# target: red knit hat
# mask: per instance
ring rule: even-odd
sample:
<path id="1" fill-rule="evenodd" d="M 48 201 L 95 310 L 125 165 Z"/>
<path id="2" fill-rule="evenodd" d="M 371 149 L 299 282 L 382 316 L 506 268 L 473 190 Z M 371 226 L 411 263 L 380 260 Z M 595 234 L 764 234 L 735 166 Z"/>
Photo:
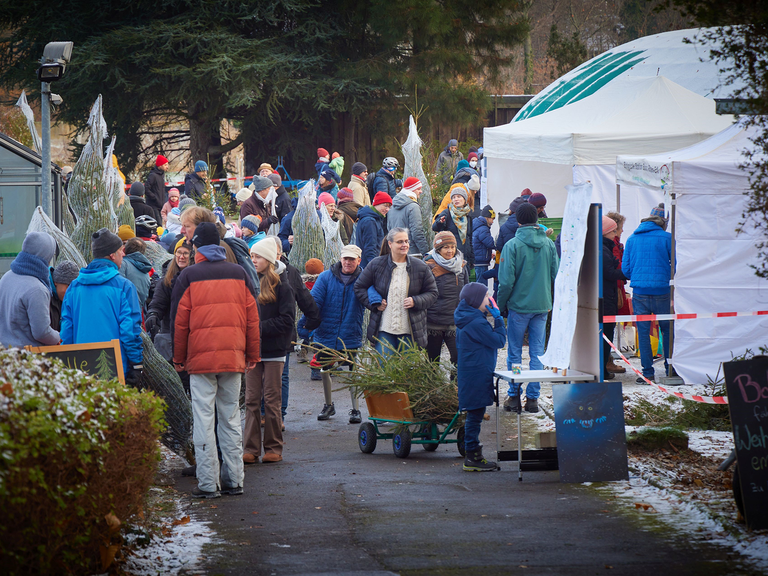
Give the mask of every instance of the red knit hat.
<path id="1" fill-rule="evenodd" d="M 329 152 L 326 149 L 322 148 L 318 148 L 317 150 L 317 154 L 318 158 L 329 156 Z"/>
<path id="2" fill-rule="evenodd" d="M 169 162 L 167 158 L 166 157 L 162 155 L 158 155 L 156 159 L 156 166 L 159 167 Z"/>
<path id="3" fill-rule="evenodd" d="M 476 154 L 475 152 L 470 152 L 468 155 L 467 160 L 470 161 L 474 158 L 476 161 L 478 158 L 477 152 Z"/>
<path id="4" fill-rule="evenodd" d="M 406 179 L 403 183 L 403 187 L 406 188 L 413 190 L 421 187 L 421 183 L 419 179 L 413 176 L 411 176 Z M 417 186 L 413 186 L 417 184 L 419 185 Z"/>
<path id="5" fill-rule="evenodd" d="M 528 188 L 525 188 L 521 193 L 520 197 L 521 196 L 529 196 L 534 193 Z"/>
<path id="6" fill-rule="evenodd" d="M 384 192 L 377 192 L 374 197 L 373 202 L 373 207 L 381 204 L 391 204 L 393 203 L 392 199 L 390 195 Z"/>
<path id="7" fill-rule="evenodd" d="M 337 200 L 339 204 L 343 201 L 349 201 L 354 200 L 354 195 L 352 190 L 347 187 L 343 187 L 345 188 L 341 188 L 337 194 Z"/>
<path id="8" fill-rule="evenodd" d="M 326 192 L 324 192 L 319 195 L 318 200 L 318 206 L 325 204 L 325 205 L 330 204 L 336 204 L 336 202 L 331 194 Z"/>
<path id="9" fill-rule="evenodd" d="M 305 268 L 306 274 L 314 274 L 312 275 L 323 273 L 324 269 L 323 263 L 317 258 L 312 258 L 306 261 Z"/>
<path id="10" fill-rule="evenodd" d="M 339 156 L 341 155 L 337 152 L 334 152 L 331 158 L 334 159 L 341 157 Z"/>

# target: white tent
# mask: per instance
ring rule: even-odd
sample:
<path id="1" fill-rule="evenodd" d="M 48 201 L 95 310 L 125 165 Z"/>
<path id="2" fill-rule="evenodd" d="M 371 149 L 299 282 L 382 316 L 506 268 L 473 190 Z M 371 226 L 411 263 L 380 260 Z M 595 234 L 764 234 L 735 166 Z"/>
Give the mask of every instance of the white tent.
<path id="1" fill-rule="evenodd" d="M 628 185 L 661 195 L 663 189 L 675 197 L 674 232 L 677 265 L 674 283 L 674 304 L 676 313 L 750 312 L 768 309 L 768 281 L 757 277 L 750 265 L 756 263 L 757 250 L 755 244 L 759 237 L 752 226 L 747 225 L 742 233 L 736 233 L 746 204 L 745 192 L 749 189 L 749 172 L 739 167 L 747 161 L 741 152 L 751 147 L 750 138 L 756 134 L 737 123 L 709 139 L 684 149 L 651 156 L 619 156 L 616 163 L 616 181 L 621 187 L 621 204 L 636 188 L 624 189 Z M 707 383 L 709 375 L 714 379 L 720 362 L 731 360 L 731 354 L 740 355 L 748 348 L 757 351 L 758 346 L 768 344 L 768 316 L 680 320 L 675 322 L 673 364 L 678 374 L 689 384 Z"/>
<path id="2" fill-rule="evenodd" d="M 551 216 L 560 216 L 565 202 L 565 184 L 589 181 L 593 183 L 593 201 L 604 203 L 604 210 L 615 208 L 614 168 L 617 154 L 650 154 L 684 147 L 716 134 L 731 123 L 731 116 L 717 116 L 714 102 L 676 84 L 663 76 L 638 78 L 632 77 L 615 80 L 602 89 L 575 103 L 522 121 L 484 130 L 484 154 L 488 159 L 488 196 L 490 204 L 501 209 L 524 188 L 543 193 L 548 197 L 547 213 Z M 523 163 L 535 163 L 535 169 L 546 172 L 551 180 L 563 177 L 561 185 L 543 189 L 535 184 L 520 181 L 519 167 Z M 632 213 L 627 214 L 630 225 L 640 221 Z"/>

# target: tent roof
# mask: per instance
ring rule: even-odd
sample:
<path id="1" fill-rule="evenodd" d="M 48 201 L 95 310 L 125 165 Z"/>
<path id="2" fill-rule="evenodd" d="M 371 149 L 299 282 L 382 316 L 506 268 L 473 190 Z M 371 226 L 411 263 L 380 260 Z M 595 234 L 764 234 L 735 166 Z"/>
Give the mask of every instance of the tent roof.
<path id="1" fill-rule="evenodd" d="M 526 120 L 484 130 L 484 153 L 486 157 L 565 164 L 613 164 L 618 154 L 651 154 L 684 147 L 704 139 L 726 128 L 732 121 L 732 116 L 716 116 L 714 102 L 680 86 L 663 76 L 617 79 L 599 91 L 575 103 Z"/>
<path id="2" fill-rule="evenodd" d="M 737 122 L 714 136 L 691 146 L 674 151 L 651 155 L 626 155 L 618 156 L 616 162 L 616 178 L 617 184 L 674 191 L 678 194 L 693 192 L 700 194 L 743 194 L 749 187 L 749 172 L 739 167 L 747 161 L 743 153 L 746 149 L 753 149 L 752 139 L 758 135 L 754 128 L 746 127 L 743 122 Z"/>

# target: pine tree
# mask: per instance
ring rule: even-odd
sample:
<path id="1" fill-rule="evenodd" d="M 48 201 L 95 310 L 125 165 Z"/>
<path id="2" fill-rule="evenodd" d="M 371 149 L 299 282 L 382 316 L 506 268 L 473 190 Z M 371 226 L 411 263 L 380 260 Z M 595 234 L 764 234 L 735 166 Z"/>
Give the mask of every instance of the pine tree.
<path id="1" fill-rule="evenodd" d="M 102 350 L 99 355 L 96 362 L 96 377 L 103 380 L 109 380 L 115 377 L 112 367 L 111 368 L 109 357 L 106 350 Z"/>

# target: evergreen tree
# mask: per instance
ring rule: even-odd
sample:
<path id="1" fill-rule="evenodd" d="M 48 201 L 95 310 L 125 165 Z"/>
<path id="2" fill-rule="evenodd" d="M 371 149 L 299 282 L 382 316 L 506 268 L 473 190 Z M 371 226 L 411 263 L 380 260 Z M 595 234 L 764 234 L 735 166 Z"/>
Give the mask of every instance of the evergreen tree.
<path id="1" fill-rule="evenodd" d="M 111 367 L 109 358 L 106 350 L 102 350 L 99 355 L 96 362 L 96 371 L 95 376 L 100 379 L 105 380 L 109 380 L 115 377 L 112 367 Z"/>

